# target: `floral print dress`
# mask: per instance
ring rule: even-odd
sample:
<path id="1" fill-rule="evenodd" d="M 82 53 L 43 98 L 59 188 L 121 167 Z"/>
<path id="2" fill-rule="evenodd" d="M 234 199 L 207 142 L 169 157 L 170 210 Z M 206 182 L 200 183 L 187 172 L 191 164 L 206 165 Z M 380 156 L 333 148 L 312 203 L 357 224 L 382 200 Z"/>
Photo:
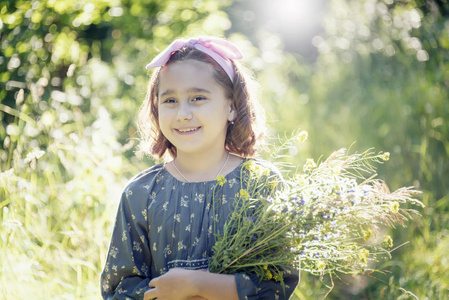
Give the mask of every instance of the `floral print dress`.
<path id="1" fill-rule="evenodd" d="M 245 161 L 251 160 L 255 163 L 274 170 L 270 164 L 262 160 L 247 159 L 222 179 L 217 190 L 217 180 L 191 183 L 181 182 L 170 174 L 162 164 L 154 166 L 139 174 L 129 181 L 122 194 L 105 266 L 101 278 L 101 291 L 104 299 L 142 299 L 151 279 L 162 275 L 172 268 L 197 269 L 208 269 L 208 259 L 212 254 L 212 248 L 214 244 L 214 210 L 217 227 L 222 229 L 227 217 L 231 213 L 233 200 L 242 187 L 241 173 Z M 234 274 L 236 282 L 239 299 L 288 299 L 298 282 L 298 272 L 287 271 L 284 278 L 285 286 L 285 295 L 280 283 L 273 281 L 261 281 L 255 276 L 247 274 Z"/>

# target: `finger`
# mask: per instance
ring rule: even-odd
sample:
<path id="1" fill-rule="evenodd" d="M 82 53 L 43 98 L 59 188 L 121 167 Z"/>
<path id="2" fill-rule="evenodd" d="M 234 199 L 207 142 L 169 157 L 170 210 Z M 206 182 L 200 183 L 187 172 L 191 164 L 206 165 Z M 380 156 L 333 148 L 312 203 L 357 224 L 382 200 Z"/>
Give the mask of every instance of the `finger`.
<path id="1" fill-rule="evenodd" d="M 158 279 L 156 278 L 155 278 L 151 280 L 150 281 L 148 285 L 150 287 L 154 287 L 152 288 L 156 287 L 156 284 Z"/>
<path id="2" fill-rule="evenodd" d="M 144 294 L 144 300 L 152 300 L 157 298 L 157 291 L 155 289 L 151 289 L 147 291 Z"/>

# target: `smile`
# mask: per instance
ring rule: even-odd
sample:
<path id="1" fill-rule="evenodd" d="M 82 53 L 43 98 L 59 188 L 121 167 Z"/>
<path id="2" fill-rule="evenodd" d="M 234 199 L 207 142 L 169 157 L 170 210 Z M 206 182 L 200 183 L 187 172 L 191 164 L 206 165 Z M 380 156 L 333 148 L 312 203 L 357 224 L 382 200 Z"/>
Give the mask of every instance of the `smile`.
<path id="1" fill-rule="evenodd" d="M 187 134 L 196 132 L 202 127 L 196 127 L 192 128 L 189 128 L 175 129 L 178 133 L 183 134 Z"/>

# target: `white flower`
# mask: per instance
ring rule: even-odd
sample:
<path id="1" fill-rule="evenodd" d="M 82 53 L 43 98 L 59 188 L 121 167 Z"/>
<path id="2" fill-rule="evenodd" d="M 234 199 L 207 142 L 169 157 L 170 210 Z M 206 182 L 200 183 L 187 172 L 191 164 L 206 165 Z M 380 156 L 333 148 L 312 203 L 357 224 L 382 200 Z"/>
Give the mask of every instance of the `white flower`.
<path id="1" fill-rule="evenodd" d="M 45 153 L 45 151 L 38 149 L 40 148 L 36 148 L 27 154 L 27 155 L 24 161 L 25 163 L 29 163 L 34 160 L 36 159 L 36 160 L 43 156 Z"/>

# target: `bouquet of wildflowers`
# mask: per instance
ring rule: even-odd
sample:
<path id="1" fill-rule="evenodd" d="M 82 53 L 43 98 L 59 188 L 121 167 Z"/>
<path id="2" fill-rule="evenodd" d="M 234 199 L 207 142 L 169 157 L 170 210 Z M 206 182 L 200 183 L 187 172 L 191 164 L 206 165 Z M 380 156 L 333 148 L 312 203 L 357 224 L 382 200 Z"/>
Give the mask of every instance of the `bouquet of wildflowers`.
<path id="1" fill-rule="evenodd" d="M 318 165 L 309 158 L 303 168 L 281 182 L 279 177 L 251 161 L 247 161 L 242 169 L 242 188 L 236 197 L 234 211 L 225 224 L 223 232 L 215 232 L 216 242 L 213 255 L 209 262 L 209 268 L 212 272 L 229 274 L 240 272 L 255 274 L 262 280 L 274 279 L 283 282 L 283 271 L 301 263 L 301 270 L 320 276 L 342 273 L 357 273 L 370 270 L 370 261 L 376 261 L 381 257 L 390 257 L 393 245 L 392 238 L 381 229 L 399 224 L 405 226 L 404 220 L 411 219 L 411 213 L 417 214 L 417 211 L 402 207 L 407 203 L 423 206 L 421 202 L 413 198 L 419 192 L 409 187 L 403 187 L 391 193 L 385 182 L 373 179 L 375 175 L 374 163 L 381 163 L 389 159 L 389 152 L 375 154 L 370 150 L 360 154 L 349 154 L 345 148 L 335 152 Z M 303 132 L 299 134 L 302 141 L 308 136 Z M 224 178 L 218 178 L 219 185 L 223 183 Z M 292 144 L 290 139 L 282 147 Z"/>

